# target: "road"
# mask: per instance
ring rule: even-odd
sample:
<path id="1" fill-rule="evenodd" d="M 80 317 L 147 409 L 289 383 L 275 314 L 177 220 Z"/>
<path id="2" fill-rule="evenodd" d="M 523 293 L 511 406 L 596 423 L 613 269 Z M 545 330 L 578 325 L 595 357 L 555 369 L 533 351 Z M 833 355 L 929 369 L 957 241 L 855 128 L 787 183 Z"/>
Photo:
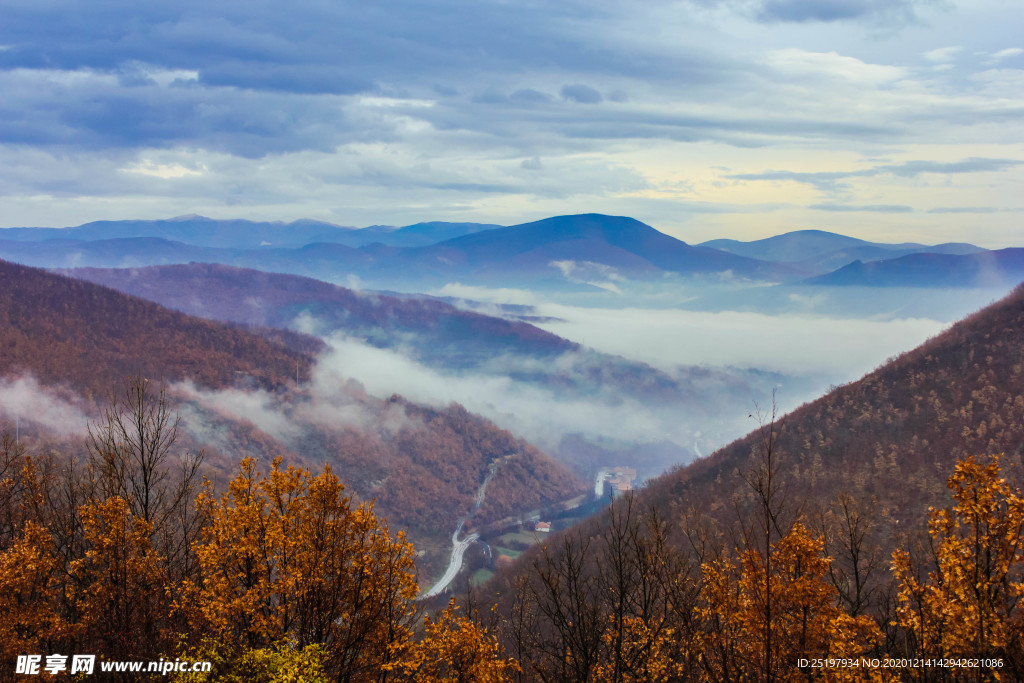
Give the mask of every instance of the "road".
<path id="1" fill-rule="evenodd" d="M 462 568 L 463 556 L 469 546 L 479 538 L 479 533 L 472 533 L 461 541 L 457 538 L 461 532 L 467 518 L 473 516 L 479 509 L 485 500 L 485 493 L 488 484 L 495 475 L 501 462 L 515 454 L 511 453 L 493 461 L 489 467 L 489 472 L 480 486 L 476 494 L 473 506 L 468 516 L 459 520 L 457 527 L 452 537 L 453 548 L 451 553 L 449 565 L 440 580 L 426 593 L 421 595 L 419 599 L 424 599 L 436 596 L 445 590 Z"/>
<path id="2" fill-rule="evenodd" d="M 421 596 L 421 600 L 433 597 L 443 592 L 454 579 L 462 568 L 463 556 L 468 547 L 479 538 L 479 534 L 475 533 L 470 534 L 463 540 L 458 540 L 458 536 L 462 528 L 462 522 L 460 522 L 457 529 L 452 537 L 453 546 L 448 567 L 444 574 L 432 588 L 426 593 Z"/>

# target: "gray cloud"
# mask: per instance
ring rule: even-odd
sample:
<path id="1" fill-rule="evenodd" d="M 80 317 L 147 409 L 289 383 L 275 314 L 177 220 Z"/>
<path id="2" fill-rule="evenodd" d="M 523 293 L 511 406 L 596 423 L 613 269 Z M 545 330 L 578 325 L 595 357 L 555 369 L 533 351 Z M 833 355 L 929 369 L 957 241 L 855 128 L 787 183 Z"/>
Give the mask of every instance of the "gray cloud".
<path id="1" fill-rule="evenodd" d="M 919 21 L 919 11 L 926 7 L 945 7 L 943 0 L 728 0 L 727 4 L 736 12 L 755 21 L 765 23 L 807 23 L 812 22 L 831 23 L 845 21 L 862 21 L 877 25 L 884 22 L 891 28 L 902 26 Z M 714 0 L 690 0 L 698 5 L 715 6 Z"/>
<path id="2" fill-rule="evenodd" d="M 603 0 L 553 3 L 437 0 L 366 3 L 301 0 L 288 6 L 190 0 L 169 4 L 57 0 L 46 3 L 7 3 L 0 27 L 0 189 L 9 223 L 61 214 L 67 222 L 143 213 L 154 216 L 239 207 L 246 215 L 377 223 L 433 217 L 515 220 L 528 211 L 526 196 L 552 214 L 599 207 L 619 215 L 632 205 L 642 217 L 693 213 L 661 207 L 673 201 L 714 203 L 719 198 L 700 183 L 679 184 L 681 170 L 655 158 L 671 145 L 686 173 L 712 162 L 706 142 L 744 149 L 786 148 L 788 161 L 812 148 L 906 159 L 890 145 L 1012 142 L 1020 137 L 1015 69 L 948 74 L 912 67 L 926 50 L 961 43 L 968 54 L 1009 55 L 1006 37 L 966 41 L 930 32 L 906 54 L 892 42 L 839 39 L 844 19 L 866 22 L 893 16 L 879 0 L 734 1 L 722 13 L 717 2 L 651 3 L 639 7 Z M 801 173 L 748 174 L 741 179 L 791 179 L 835 192 L 860 176 L 971 172 L 965 166 L 893 164 L 866 172 L 822 173 Z M 905 14 L 929 5 L 896 0 L 884 5 Z M 978 204 L 981 198 L 964 196 L 929 203 Z M 724 165 L 751 168 L 742 153 Z M 530 168 L 533 158 L 543 159 L 544 174 Z M 735 11 L 762 26 L 736 22 Z"/>
<path id="3" fill-rule="evenodd" d="M 573 84 L 571 85 L 566 85 L 561 88 L 560 93 L 564 99 L 574 102 L 585 104 L 593 104 L 602 102 L 604 97 L 596 90 L 584 84 Z"/>
<path id="4" fill-rule="evenodd" d="M 583 26 L 609 20 L 607 9 L 574 2 L 540 5 L 484 1 L 469 8 L 454 0 L 423 3 L 404 0 L 384 8 L 363 3 L 296 3 L 283 12 L 234 1 L 212 5 L 189 0 L 169 6 L 131 5 L 120 0 L 101 0 L 85 10 L 76 3 L 59 0 L 55 3 L 7 8 L 0 33 L 0 89 L 6 94 L 0 106 L 0 142 L 85 149 L 189 147 L 220 151 L 251 158 L 301 149 L 330 150 L 352 141 L 393 140 L 399 135 L 394 118 L 365 112 L 354 96 L 369 95 L 406 99 L 426 96 L 447 103 L 425 119 L 441 128 L 463 127 L 505 137 L 497 124 L 521 128 L 536 125 L 528 120 L 517 126 L 515 111 L 552 103 L 551 88 L 528 86 L 532 74 L 591 74 L 602 80 L 624 78 L 696 84 L 724 83 L 736 68 L 718 55 L 680 47 L 668 55 L 656 49 L 593 48 L 604 40 Z M 594 86 L 570 83 L 561 89 L 562 98 L 572 103 L 595 103 L 604 99 Z M 480 105 L 501 105 L 500 115 L 481 116 Z M 468 126 L 450 112 L 466 111 L 478 124 Z M 487 91 L 467 99 L 459 93 Z"/>
<path id="5" fill-rule="evenodd" d="M 838 204 L 817 204 L 807 207 L 816 210 L 835 212 L 864 212 L 887 213 L 908 213 L 914 211 L 911 207 L 903 205 L 860 205 Z"/>
<path id="6" fill-rule="evenodd" d="M 732 174 L 723 176 L 730 179 L 745 180 L 791 181 L 811 185 L 823 190 L 833 190 L 849 187 L 840 181 L 847 179 L 873 177 L 887 174 L 905 178 L 915 177 L 924 174 L 942 174 L 946 175 L 985 172 L 999 172 L 1008 170 L 1024 165 L 1024 160 L 972 157 L 956 162 L 938 162 L 922 160 L 909 161 L 897 164 L 884 164 L 865 169 L 850 171 L 808 172 L 797 172 L 782 170 L 775 170 L 758 173 Z"/>
<path id="7" fill-rule="evenodd" d="M 886 20 L 908 23 L 916 20 L 919 6 L 934 3 L 921 2 L 914 0 L 764 0 L 755 14 L 758 20 L 766 22 L 831 22 L 847 20 L 870 19 L 875 21 Z"/>
<path id="8" fill-rule="evenodd" d="M 995 213 L 997 209 L 990 207 L 937 207 L 928 210 L 928 213 L 938 214 L 942 214 Z"/>

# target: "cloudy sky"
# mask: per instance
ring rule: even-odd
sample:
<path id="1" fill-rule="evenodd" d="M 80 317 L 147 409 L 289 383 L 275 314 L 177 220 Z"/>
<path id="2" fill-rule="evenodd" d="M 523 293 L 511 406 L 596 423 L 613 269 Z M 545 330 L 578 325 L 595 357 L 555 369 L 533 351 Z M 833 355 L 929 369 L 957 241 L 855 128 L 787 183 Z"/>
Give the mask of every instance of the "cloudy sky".
<path id="1" fill-rule="evenodd" d="M 633 216 L 692 243 L 718 237 L 753 239 L 793 229 L 821 228 L 881 241 L 968 241 L 992 248 L 1024 244 L 1024 15 L 1018 0 L 657 0 L 647 2 L 499 0 L 348 0 L 130 2 L 126 0 L 3 0 L 0 38 L 0 226 L 69 226 L 96 219 L 161 218 L 184 214 L 288 221 L 306 217 L 355 226 L 441 220 L 516 223 L 558 214 L 596 212 Z"/>

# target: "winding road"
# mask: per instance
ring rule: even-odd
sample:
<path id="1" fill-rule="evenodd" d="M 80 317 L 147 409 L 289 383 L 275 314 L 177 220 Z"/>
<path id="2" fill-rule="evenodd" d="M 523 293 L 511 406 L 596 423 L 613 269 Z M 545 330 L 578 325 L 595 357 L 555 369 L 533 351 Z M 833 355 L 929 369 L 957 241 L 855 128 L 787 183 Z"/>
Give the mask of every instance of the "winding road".
<path id="1" fill-rule="evenodd" d="M 469 546 L 479 538 L 479 534 L 475 533 L 470 534 L 460 541 L 458 537 L 462 530 L 467 518 L 476 513 L 484 501 L 486 488 L 488 484 L 496 473 L 501 462 L 510 456 L 507 455 L 493 461 L 489 467 L 489 472 L 482 483 L 477 492 L 473 506 L 468 516 L 459 520 L 455 531 L 452 536 L 452 548 L 449 564 L 445 572 L 429 591 L 421 595 L 418 599 L 426 599 L 436 596 L 443 592 L 459 573 L 462 567 L 464 555 Z"/>
<path id="2" fill-rule="evenodd" d="M 422 595 L 421 599 L 431 598 L 443 592 L 454 579 L 462 568 L 463 556 L 468 547 L 479 538 L 479 534 L 475 533 L 470 534 L 463 540 L 458 540 L 458 536 L 462 529 L 463 524 L 461 521 L 452 537 L 453 547 L 450 558 L 450 562 L 444 574 L 429 591 Z"/>

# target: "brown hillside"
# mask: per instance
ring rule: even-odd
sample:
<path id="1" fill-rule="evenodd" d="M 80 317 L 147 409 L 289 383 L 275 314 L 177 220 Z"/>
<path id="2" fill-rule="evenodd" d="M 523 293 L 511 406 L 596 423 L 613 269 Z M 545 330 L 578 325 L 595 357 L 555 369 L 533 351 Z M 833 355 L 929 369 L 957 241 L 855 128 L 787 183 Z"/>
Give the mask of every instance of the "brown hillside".
<path id="1" fill-rule="evenodd" d="M 610 671 L 609 680 L 752 680 L 1024 680 L 1024 613 L 1020 600 L 1024 577 L 1024 498 L 1019 487 L 1024 436 L 1024 286 L 1008 296 L 862 378 L 773 421 L 770 408 L 759 429 L 702 460 L 655 479 L 635 497 L 627 495 L 598 514 L 523 554 L 509 570 L 500 567 L 479 600 L 497 602 L 503 643 L 520 660 L 524 680 L 597 680 Z M 937 670 L 928 661 L 948 662 L 954 657 L 976 657 L 973 669 Z M 812 663 L 818 659 L 858 662 L 850 671 Z M 907 668 L 887 672 L 871 658 Z"/>
<path id="2" fill-rule="evenodd" d="M 876 513 L 891 519 L 922 519 L 928 506 L 945 504 L 945 482 L 958 458 L 971 455 L 1004 453 L 1006 466 L 1019 466 L 1024 449 L 1024 289 L 1023 285 L 1003 299 L 964 320 L 914 350 L 897 357 L 860 380 L 841 387 L 785 416 L 777 426 L 779 463 L 795 503 L 800 499 L 819 507 L 829 507 L 841 491 L 863 500 L 874 500 Z M 749 470 L 760 439 L 757 430 L 708 457 L 651 482 L 644 498 L 657 506 L 690 506 L 736 518 L 731 498 L 746 487 L 738 474 Z"/>
<path id="3" fill-rule="evenodd" d="M 98 283 L 194 315 L 243 324 L 266 325 L 277 328 L 293 328 L 297 315 L 313 316 L 324 330 L 342 330 L 349 334 L 367 338 L 372 343 L 388 347 L 397 335 L 416 334 L 423 354 L 447 353 L 479 360 L 514 351 L 543 355 L 553 355 L 579 349 L 577 345 L 527 323 L 460 310 L 445 302 L 424 298 L 405 299 L 387 295 L 362 293 L 306 277 L 205 263 L 186 264 L 127 269 L 83 268 L 63 271 L 71 276 Z"/>
<path id="4" fill-rule="evenodd" d="M 309 379 L 311 357 L 237 329 L 172 311 L 159 305 L 94 284 L 57 275 L 42 270 L 0 261 L 0 376 L 28 370 L 45 383 L 68 382 L 85 395 L 104 398 L 130 374 L 171 380 L 190 379 L 200 385 L 217 388 L 243 383 L 267 388 L 284 384 L 290 378 Z"/>
<path id="5" fill-rule="evenodd" d="M 379 512 L 418 541 L 429 539 L 436 543 L 420 563 L 429 576 L 451 552 L 448 539 L 459 518 L 467 515 L 493 460 L 507 458 L 489 486 L 486 503 L 473 517 L 477 524 L 571 498 L 587 487 L 566 469 L 524 442 L 455 404 L 444 408 L 425 408 L 396 396 L 387 401 L 369 396 L 353 381 L 319 391 L 304 382 L 312 373 L 312 357 L 256 335 L 276 335 L 288 346 L 306 346 L 310 338 L 286 331 L 256 330 L 255 334 L 224 324 L 195 318 L 98 285 L 0 261 L 0 377 L 27 371 L 47 385 L 65 384 L 101 405 L 131 375 L 167 380 L 174 412 L 182 416 L 179 449 L 206 452 L 205 473 L 220 484 L 230 477 L 241 458 L 254 457 L 264 472 L 278 455 L 288 463 L 317 468 L 329 462 L 356 499 L 376 499 Z M 277 419 L 266 425 L 231 402 L 231 397 L 263 406 Z M 296 368 L 301 384 L 295 387 Z"/>

